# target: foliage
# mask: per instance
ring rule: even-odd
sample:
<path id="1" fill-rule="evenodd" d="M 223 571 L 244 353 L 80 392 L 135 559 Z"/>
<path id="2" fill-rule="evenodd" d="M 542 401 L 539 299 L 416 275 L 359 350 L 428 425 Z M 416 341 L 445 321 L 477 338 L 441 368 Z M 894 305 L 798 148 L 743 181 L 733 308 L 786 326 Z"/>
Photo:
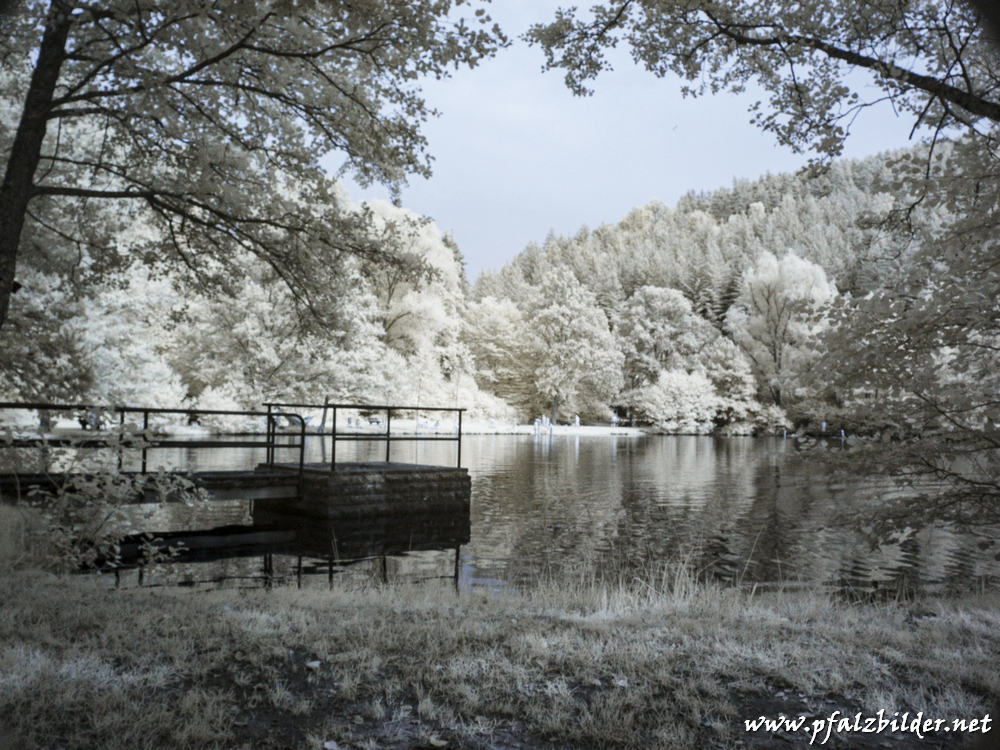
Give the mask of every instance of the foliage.
<path id="1" fill-rule="evenodd" d="M 761 3 L 750 0 L 683 0 L 667 3 L 650 0 L 614 0 L 592 8 L 590 19 L 577 18 L 575 9 L 557 11 L 555 22 L 535 25 L 525 37 L 545 50 L 548 68 L 564 69 L 568 86 L 577 94 L 589 93 L 585 83 L 610 66 L 603 53 L 624 38 L 636 61 L 661 78 L 671 73 L 691 83 L 682 89 L 686 94 L 743 92 L 752 81 L 771 96 L 767 106 L 753 105 L 754 122 L 795 150 L 811 149 L 827 159 L 838 155 L 858 110 L 885 99 L 914 119 L 914 128 L 929 127 L 938 132 L 979 127 L 982 122 L 1000 122 L 1000 104 L 995 97 L 1000 75 L 982 18 L 974 7 L 951 0 L 816 0 Z M 874 85 L 860 86 L 849 75 L 852 70 L 867 71 Z"/>
<path id="2" fill-rule="evenodd" d="M 566 269 L 553 269 L 542 277 L 537 296 L 529 302 L 530 330 L 534 385 L 539 398 L 551 404 L 552 421 L 557 422 L 560 414 L 599 415 L 623 384 L 621 370 L 623 357 L 617 349 L 606 315 L 596 304 L 595 297 Z"/>
<path id="3" fill-rule="evenodd" d="M 450 66 L 474 65 L 505 42 L 499 29 L 476 29 L 449 18 L 450 0 L 375 0 L 359 4 L 316 0 L 251 4 L 230 0 L 119 1 L 78 6 L 65 0 L 31 0 L 3 21 L 2 94 L 15 104 L 0 139 L 7 166 L 0 201 L 0 325 L 5 318 L 17 260 L 38 247 L 56 247 L 69 265 L 84 252 L 105 266 L 118 259 L 106 250 L 107 224 L 92 217 L 116 202 L 155 228 L 159 236 L 139 257 L 167 260 L 218 286 L 242 275 L 240 262 L 247 254 L 257 256 L 309 308 L 322 308 L 331 274 L 322 259 L 333 252 L 392 262 L 392 256 L 373 238 L 369 213 L 343 210 L 333 184 L 319 164 L 330 152 L 344 156 L 342 171 L 351 171 L 364 185 L 377 180 L 398 189 L 409 173 L 430 174 L 419 124 L 432 114 L 420 97 L 419 76 L 445 77 Z M 479 13 L 476 25 L 489 23 L 489 17 Z"/>
<path id="4" fill-rule="evenodd" d="M 997 255 L 998 205 L 996 152 L 981 142 L 966 139 L 935 162 L 933 170 L 918 183 L 927 196 L 923 210 L 932 213 L 942 205 L 957 218 L 943 223 L 909 215 L 906 233 L 917 247 L 913 261 L 896 284 L 856 300 L 845 300 L 836 311 L 826 342 L 831 351 L 825 363 L 834 376 L 832 382 L 847 411 L 856 416 L 872 436 L 853 457 L 883 470 L 920 489 L 918 500 L 893 503 L 879 528 L 883 534 L 891 531 L 902 517 L 920 523 L 936 518 L 971 524 L 1000 521 L 1000 412 L 997 407 L 1000 340 L 1000 282 Z"/>
<path id="5" fill-rule="evenodd" d="M 480 388 L 497 396 L 516 409 L 521 420 L 531 419 L 534 403 L 532 381 L 529 334 L 524 316 L 512 300 L 488 296 L 477 302 L 471 302 L 467 308 L 461 336 L 474 361 L 476 380 Z"/>
<path id="6" fill-rule="evenodd" d="M 717 401 L 714 386 L 702 373 L 688 373 L 682 370 L 665 370 L 660 373 L 657 381 L 640 389 L 633 397 L 633 403 L 637 417 L 668 433 L 693 434 L 708 434 L 715 426 Z"/>
<path id="7" fill-rule="evenodd" d="M 735 341 L 751 359 L 762 388 L 769 392 L 774 404 L 782 407 L 782 394 L 788 395 L 797 373 L 805 368 L 816 355 L 814 347 L 818 335 L 825 325 L 824 310 L 837 293 L 836 286 L 828 282 L 822 268 L 789 252 L 780 259 L 768 252 L 763 252 L 752 269 L 745 271 L 738 301 L 727 313 L 726 326 Z"/>
<path id="8" fill-rule="evenodd" d="M 624 369 L 627 387 L 635 388 L 656 382 L 662 370 L 683 366 L 711 340 L 719 335 L 708 321 L 694 314 L 691 304 L 678 290 L 646 286 L 640 288 L 625 302 L 617 316 L 615 333 L 625 358 Z"/>
<path id="9" fill-rule="evenodd" d="M 114 457 L 122 450 L 134 451 L 148 444 L 148 437 L 131 425 L 113 425 L 101 433 L 102 448 L 84 446 L 91 436 L 62 436 L 57 444 L 43 436 L 29 463 L 17 462 L 14 474 L 23 474 L 24 494 L 15 499 L 15 504 L 31 511 L 29 529 L 32 564 L 58 572 L 113 568 L 119 563 L 119 542 L 132 531 L 127 506 L 144 499 L 162 502 L 169 500 L 188 504 L 203 503 L 207 498 L 187 476 L 161 471 L 145 475 L 120 471 Z M 55 482 L 55 487 L 33 488 L 28 484 L 29 475 L 43 474 Z M 159 551 L 149 545 L 144 560 L 149 563 L 158 562 L 171 556 L 172 550 Z M 0 447 L 10 446 L 15 438 L 26 436 L 23 431 L 6 428 L 0 436 Z"/>
<path id="10" fill-rule="evenodd" d="M 27 268 L 22 276 L 22 287 L 14 300 L 15 317 L 0 332 L 0 348 L 3 352 L 0 362 L 0 395 L 11 400 L 74 401 L 83 397 L 94 385 L 94 372 L 87 365 L 86 349 L 80 339 L 80 331 L 71 322 L 82 314 L 82 305 L 76 301 L 68 283 L 58 276 L 46 274 Z"/>

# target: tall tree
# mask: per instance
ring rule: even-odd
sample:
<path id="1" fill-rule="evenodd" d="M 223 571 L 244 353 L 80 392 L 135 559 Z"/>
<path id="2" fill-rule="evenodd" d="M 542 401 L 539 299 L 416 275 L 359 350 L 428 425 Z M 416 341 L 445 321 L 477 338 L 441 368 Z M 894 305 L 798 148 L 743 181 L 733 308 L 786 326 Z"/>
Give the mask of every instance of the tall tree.
<path id="1" fill-rule="evenodd" d="M 645 285 L 636 291 L 623 305 L 617 317 L 615 332 L 624 355 L 624 374 L 626 388 L 637 388 L 657 382 L 661 370 L 681 367 L 719 334 L 709 322 L 695 314 L 689 301 L 677 290 Z"/>
<path id="2" fill-rule="evenodd" d="M 822 268 L 789 252 L 780 259 L 765 251 L 758 259 L 755 266 L 745 272 L 739 299 L 727 314 L 726 326 L 735 341 L 747 354 L 754 364 L 763 390 L 768 391 L 776 406 L 782 406 L 783 395 L 787 397 L 787 386 L 804 359 L 815 346 L 818 334 L 825 325 L 823 314 L 837 293 L 836 286 L 828 282 Z"/>
<path id="3" fill-rule="evenodd" d="M 572 272 L 564 268 L 555 268 L 543 275 L 536 297 L 530 305 L 529 317 L 533 355 L 535 387 L 540 397 L 551 405 L 552 422 L 557 422 L 560 414 L 583 413 L 587 416 L 595 416 L 621 389 L 624 383 L 622 372 L 624 358 L 615 345 L 607 317 L 598 305 L 594 294 L 581 285 Z"/>
<path id="4" fill-rule="evenodd" d="M 320 158 L 334 151 L 345 156 L 342 171 L 353 173 L 363 185 L 377 180 L 397 190 L 409 174 L 430 174 L 419 125 L 432 113 L 420 97 L 419 77 L 447 75 L 448 66 L 473 65 L 505 42 L 498 28 L 476 30 L 447 18 L 452 0 L 276 0 L 251 4 L 234 0 L 115 0 L 99 3 L 76 0 L 30 0 L 0 22 L 4 97 L 17 103 L 17 125 L 1 135 L 6 164 L 0 191 L 0 326 L 6 318 L 17 262 L 25 248 L 67 242 L 93 256 L 102 256 L 104 246 L 93 227 L 74 223 L 90 202 L 123 201 L 141 206 L 166 241 L 149 251 L 187 266 L 203 280 L 224 281 L 239 272 L 236 249 L 258 256 L 306 305 L 323 292 L 327 278 L 321 257 L 332 251 L 372 257 L 384 256 L 365 211 L 342 211 L 331 182 L 320 167 Z M 490 21 L 479 9 L 479 22 Z"/>
<path id="5" fill-rule="evenodd" d="M 752 80 L 770 94 L 769 108 L 753 105 L 754 122 L 796 150 L 811 149 L 826 158 L 838 155 L 857 110 L 889 98 L 897 109 L 912 114 L 915 129 L 924 125 L 940 133 L 956 127 L 964 131 L 1000 121 L 1000 71 L 983 14 L 963 0 L 784 0 L 764 4 L 753 0 L 613 0 L 592 8 L 592 18 L 579 19 L 574 9 L 558 11 L 555 22 L 534 26 L 525 37 L 545 49 L 548 67 L 566 70 L 566 83 L 576 94 L 588 93 L 586 83 L 610 66 L 603 53 L 623 39 L 630 45 L 635 60 L 660 77 L 673 74 L 694 83 L 683 88 L 684 94 L 727 91 L 742 92 Z M 870 72 L 874 88 L 854 87 L 847 74 L 858 69 Z"/>

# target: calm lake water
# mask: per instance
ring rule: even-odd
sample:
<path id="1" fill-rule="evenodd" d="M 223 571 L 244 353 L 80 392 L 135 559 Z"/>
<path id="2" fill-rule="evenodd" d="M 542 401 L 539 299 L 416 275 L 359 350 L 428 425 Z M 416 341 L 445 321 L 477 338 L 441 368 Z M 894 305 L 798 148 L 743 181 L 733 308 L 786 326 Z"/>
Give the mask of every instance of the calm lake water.
<path id="1" fill-rule="evenodd" d="M 923 531 L 903 542 L 874 550 L 843 521 L 871 497 L 872 482 L 862 480 L 835 480 L 812 454 L 796 451 L 793 442 L 770 438 L 645 436 L 641 437 L 557 437 L 525 435 L 464 436 L 461 460 L 472 476 L 471 542 L 461 548 L 461 581 L 464 586 L 498 586 L 530 582 L 543 575 L 567 576 L 595 570 L 626 575 L 647 571 L 667 561 L 686 560 L 706 577 L 724 580 L 760 581 L 849 582 L 858 587 L 896 590 L 899 585 L 960 590 L 1000 584 L 1000 532 L 995 529 L 962 535 L 943 528 Z M 249 503 L 213 503 L 211 512 L 164 505 L 145 521 L 152 531 L 163 531 L 247 522 Z M 188 466 L 194 470 L 251 468 L 264 460 L 263 450 L 220 449 L 212 451 L 162 451 L 150 457 L 150 465 Z M 454 563 L 454 551 L 419 553 L 391 561 L 391 572 L 430 577 L 447 575 Z M 392 460 L 437 465 L 455 465 L 453 443 L 394 443 Z M 384 443 L 338 444 L 338 460 L 384 460 Z M 313 437 L 306 461 L 329 461 L 329 445 Z"/>

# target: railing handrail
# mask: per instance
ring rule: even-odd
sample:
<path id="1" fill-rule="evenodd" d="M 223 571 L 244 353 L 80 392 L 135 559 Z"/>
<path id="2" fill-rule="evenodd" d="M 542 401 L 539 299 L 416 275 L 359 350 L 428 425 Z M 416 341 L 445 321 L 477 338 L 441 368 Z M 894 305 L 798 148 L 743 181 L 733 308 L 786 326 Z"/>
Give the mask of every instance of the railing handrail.
<path id="1" fill-rule="evenodd" d="M 420 411 L 463 412 L 469 409 L 464 407 L 438 407 L 360 404 L 332 403 L 323 404 L 319 403 L 314 404 L 273 402 L 263 402 L 264 406 L 319 409 L 328 408 L 368 410 Z"/>
<path id="2" fill-rule="evenodd" d="M 376 438 L 386 441 L 386 463 L 390 460 L 390 445 L 392 441 L 407 440 L 449 440 L 457 443 L 457 466 L 461 466 L 462 415 L 467 409 L 463 407 L 432 407 L 337 403 L 313 404 L 277 402 L 263 402 L 268 411 L 248 410 L 219 410 L 188 408 L 168 409 L 170 408 L 115 405 L 49 403 L 45 402 L 0 402 L 0 409 L 15 409 L 27 411 L 99 411 L 120 414 L 123 425 L 127 414 L 143 414 L 143 430 L 148 430 L 148 419 L 150 414 L 182 414 L 190 416 L 210 415 L 266 417 L 266 463 L 273 466 L 275 462 L 275 449 L 299 447 L 299 473 L 304 472 L 305 442 L 307 436 L 331 436 L 332 442 L 331 471 L 336 465 L 336 441 L 356 439 L 353 433 L 338 433 L 336 427 L 336 413 L 338 409 L 387 411 L 386 433 Z M 393 411 L 436 412 L 453 412 L 458 414 L 457 432 L 454 437 L 429 436 L 395 437 L 391 436 L 391 419 Z M 305 418 L 300 414 L 273 410 L 291 408 L 324 410 L 333 409 L 333 420 L 330 433 L 307 433 Z M 299 420 L 300 442 L 294 445 L 278 445 L 277 440 L 277 427 L 275 416 Z M 142 448 L 142 473 L 146 472 L 146 450 L 158 447 L 153 444 Z M 189 441 L 192 447 L 199 447 L 199 441 Z M 201 444 L 202 449 L 214 446 Z M 128 446 L 119 445 L 120 450 Z"/>
<path id="3" fill-rule="evenodd" d="M 245 410 L 211 410 L 191 408 L 171 409 L 156 407 L 140 407 L 85 404 L 61 404 L 42 402 L 0 402 L 0 409 L 10 409 L 26 411 L 99 411 L 119 414 L 121 418 L 120 425 L 125 425 L 125 414 L 143 414 L 143 432 L 149 430 L 148 419 L 150 414 L 182 414 L 190 416 L 212 415 L 233 416 L 250 416 L 266 418 L 266 440 L 263 445 L 256 441 L 227 441 L 225 446 L 212 445 L 213 441 L 208 442 L 196 440 L 183 441 L 169 440 L 170 445 L 159 445 L 157 441 L 133 447 L 123 442 L 106 445 L 119 451 L 118 460 L 120 470 L 125 449 L 141 450 L 141 474 L 147 474 L 147 450 L 179 447 L 177 443 L 183 443 L 193 448 L 211 449 L 217 447 L 265 447 L 268 465 L 274 466 L 276 449 L 299 448 L 299 481 L 301 485 L 305 461 L 306 420 L 303 416 L 292 412 Z M 295 419 L 299 421 L 299 442 L 291 444 L 278 444 L 276 417 Z M 8 446 L 18 448 L 29 447 L 33 444 L 41 445 L 49 443 L 45 438 Z"/>
<path id="4" fill-rule="evenodd" d="M 162 413 L 223 415 L 240 416 L 260 416 L 264 417 L 275 414 L 273 412 L 253 410 L 215 410 L 191 408 L 183 408 L 173 409 L 154 407 L 121 406 L 93 404 L 58 404 L 39 402 L 0 402 L 0 409 L 46 410 L 59 411 L 80 410 L 85 409 L 124 413 Z"/>
<path id="5" fill-rule="evenodd" d="M 386 463 L 390 462 L 390 446 L 393 441 L 406 440 L 422 441 L 439 440 L 455 441 L 457 448 L 456 466 L 461 468 L 462 415 L 467 409 L 463 407 L 433 407 L 331 403 L 329 401 L 323 404 L 309 404 L 278 402 L 263 402 L 268 409 L 277 408 L 303 408 L 323 411 L 325 420 L 326 409 L 332 410 L 332 423 L 330 433 L 315 431 L 314 436 L 331 437 L 331 456 L 330 467 L 333 472 L 336 466 L 336 450 L 338 440 L 378 439 L 386 442 Z M 452 412 L 457 413 L 456 433 L 455 437 L 417 436 L 403 438 L 391 436 L 391 420 L 393 411 L 436 412 Z M 354 433 L 337 432 L 337 411 L 341 409 L 349 409 L 363 411 L 386 411 L 386 433 L 360 438 Z M 419 420 L 416 429 L 419 430 Z"/>

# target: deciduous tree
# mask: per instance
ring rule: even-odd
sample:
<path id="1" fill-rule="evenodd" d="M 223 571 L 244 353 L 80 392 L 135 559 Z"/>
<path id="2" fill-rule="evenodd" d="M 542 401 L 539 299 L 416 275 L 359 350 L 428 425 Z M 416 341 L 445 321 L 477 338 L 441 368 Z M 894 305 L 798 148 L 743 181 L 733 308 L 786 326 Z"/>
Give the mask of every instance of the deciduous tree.
<path id="1" fill-rule="evenodd" d="M 837 293 L 836 287 L 828 281 L 822 268 L 789 252 L 779 260 L 772 253 L 763 252 L 754 267 L 745 271 L 739 299 L 727 316 L 726 325 L 734 340 L 753 361 L 763 390 L 769 391 L 774 404 L 780 407 L 796 370 L 804 365 L 803 360 L 809 358 L 825 325 L 824 312 Z"/>
<path id="2" fill-rule="evenodd" d="M 534 26 L 525 36 L 545 49 L 548 67 L 565 70 L 567 84 L 575 93 L 588 94 L 587 83 L 609 67 L 604 51 L 624 40 L 631 48 L 634 59 L 658 76 L 675 75 L 691 83 L 682 90 L 687 94 L 728 91 L 740 94 L 753 81 L 771 96 L 767 106 L 753 105 L 753 121 L 796 150 L 812 149 L 823 158 L 837 156 L 857 111 L 885 99 L 912 116 L 915 128 L 923 126 L 938 131 L 977 129 L 1000 121 L 1000 69 L 983 15 L 973 5 L 959 0 L 780 0 L 768 4 L 747 0 L 613 0 L 593 7 L 589 18 L 577 18 L 576 9 L 558 11 L 555 21 Z M 866 71 L 874 86 L 861 87 L 847 75 L 854 70 Z"/>
<path id="3" fill-rule="evenodd" d="M 140 208 L 163 237 L 146 252 L 187 267 L 202 280 L 224 282 L 241 275 L 239 260 L 246 253 L 261 259 L 306 305 L 320 311 L 330 278 L 324 258 L 339 252 L 392 261 L 363 211 L 344 211 L 319 159 L 332 152 L 344 156 L 343 168 L 365 184 L 376 180 L 397 189 L 409 174 L 430 174 L 419 124 L 432 114 L 420 97 L 419 77 L 446 75 L 449 66 L 474 65 L 504 42 L 498 28 L 477 30 L 448 18 L 452 0 L 317 0 L 247 3 L 236 0 L 115 0 L 99 3 L 82 0 L 29 0 L 1 21 L 4 98 L 15 103 L 14 120 L 0 137 L 6 167 L 0 190 L 0 326 L 5 319 L 17 264 L 26 249 L 63 244 L 96 258 L 106 253 L 97 228 L 75 222 L 91 203 L 116 201 Z"/>

